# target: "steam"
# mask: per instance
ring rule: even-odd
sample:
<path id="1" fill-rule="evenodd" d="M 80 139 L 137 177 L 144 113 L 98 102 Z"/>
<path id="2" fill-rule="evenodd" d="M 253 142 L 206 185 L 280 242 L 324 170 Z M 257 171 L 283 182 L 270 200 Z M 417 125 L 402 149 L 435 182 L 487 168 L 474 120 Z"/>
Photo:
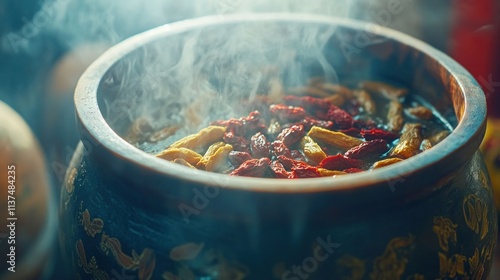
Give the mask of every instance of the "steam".
<path id="1" fill-rule="evenodd" d="M 268 90 L 270 80 L 285 80 L 286 86 L 295 86 L 305 83 L 305 74 L 312 65 L 320 70 L 326 79 L 334 82 L 338 79 L 336 71 L 323 56 L 323 47 L 336 30 L 304 30 L 299 26 L 295 29 L 278 26 L 255 26 L 249 27 L 234 27 L 224 41 L 216 38 L 222 34 L 213 33 L 213 40 L 203 41 L 194 32 L 185 37 L 175 46 L 162 44 L 142 49 L 140 55 L 133 55 L 114 69 L 115 75 L 108 78 L 107 88 L 111 91 L 102 102 L 110 123 L 119 133 L 125 133 L 125 123 L 131 123 L 140 116 L 144 118 L 156 129 L 161 129 L 164 125 L 182 122 L 178 115 L 190 104 L 191 110 L 199 115 L 226 118 L 243 109 L 223 101 L 232 96 L 240 97 L 244 95 L 251 97 Z M 21 27 L 6 34 L 2 34 L 1 43 L 2 52 L 13 53 L 40 54 L 41 43 L 40 37 L 49 35 L 66 49 L 74 49 L 83 44 L 115 44 L 128 37 L 154 27 L 179 20 L 209 15 L 224 15 L 242 13 L 282 12 L 289 13 L 306 13 L 340 17 L 354 17 L 389 26 L 397 23 L 408 15 L 416 14 L 411 0 L 354 0 L 342 1 L 320 0 L 303 1 L 295 0 L 282 1 L 276 0 L 186 0 L 182 1 L 166 0 L 152 0 L 145 2 L 140 0 L 112 1 L 88 0 L 45 0 L 34 16 L 24 18 Z M 301 49 L 301 59 L 289 44 L 293 43 Z M 391 11 L 390 3 L 399 2 L 397 12 Z M 197 123 L 196 127 L 206 125 L 206 118 L 204 123 Z M 203 40 L 210 39 L 204 35 Z"/>
<path id="2" fill-rule="evenodd" d="M 156 131 L 166 127 L 177 126 L 182 127 L 178 136 L 193 132 L 208 125 L 210 121 L 243 116 L 250 111 L 246 100 L 252 100 L 259 94 L 269 94 L 273 82 L 280 81 L 285 88 L 305 84 L 313 69 L 327 80 L 334 82 L 338 81 L 337 73 L 324 56 L 324 48 L 335 33 L 335 26 L 297 23 L 287 23 L 271 21 L 232 24 L 221 26 L 207 26 L 160 40 L 135 51 L 117 64 L 110 72 L 101 93 L 104 97 L 101 107 L 108 122 L 119 134 L 125 135 L 133 123 L 139 119 L 144 120 Z M 165 147 L 165 143 L 161 143 L 158 148 Z"/>

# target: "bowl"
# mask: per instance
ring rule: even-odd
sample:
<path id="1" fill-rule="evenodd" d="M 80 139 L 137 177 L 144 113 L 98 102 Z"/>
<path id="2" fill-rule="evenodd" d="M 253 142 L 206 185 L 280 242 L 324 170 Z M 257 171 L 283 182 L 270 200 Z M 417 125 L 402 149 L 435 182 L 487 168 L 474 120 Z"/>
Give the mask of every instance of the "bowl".
<path id="1" fill-rule="evenodd" d="M 75 95 L 76 112 L 81 140 L 67 173 L 61 199 L 61 243 L 69 271 L 83 279 L 126 275 L 140 279 L 332 279 L 419 279 L 452 278 L 487 279 L 496 240 L 497 222 L 488 175 L 478 149 L 485 130 L 486 105 L 483 92 L 468 72 L 446 55 L 411 37 L 376 25 L 345 19 L 296 14 L 259 14 L 201 18 L 165 25 L 135 36 L 111 48 L 89 67 L 79 81 Z M 138 125 L 139 135 L 178 125 L 179 135 L 196 131 L 215 119 L 241 115 L 241 98 L 251 98 L 274 80 L 279 80 L 285 88 L 301 85 L 311 77 L 319 77 L 335 83 L 347 84 L 366 79 L 384 80 L 403 85 L 434 108 L 454 130 L 450 135 L 431 149 L 404 161 L 376 170 L 338 177 L 289 180 L 241 177 L 196 170 L 157 158 L 153 154 L 170 144 L 172 137 L 146 143 L 130 140 L 130 132 L 138 120 L 146 120 L 147 126 Z"/>

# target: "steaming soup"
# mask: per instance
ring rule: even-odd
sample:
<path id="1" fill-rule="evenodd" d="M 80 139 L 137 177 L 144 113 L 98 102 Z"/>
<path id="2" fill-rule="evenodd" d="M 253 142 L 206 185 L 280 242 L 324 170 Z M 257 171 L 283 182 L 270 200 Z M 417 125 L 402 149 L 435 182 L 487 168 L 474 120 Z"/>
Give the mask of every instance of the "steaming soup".
<path id="1" fill-rule="evenodd" d="M 247 111 L 245 116 L 223 120 L 215 120 L 195 134 L 172 140 L 170 145 L 155 155 L 160 158 L 193 168 L 237 176 L 246 176 L 270 178 L 307 178 L 327 176 L 336 176 L 372 170 L 402 161 L 431 148 L 447 136 L 451 130 L 451 126 L 431 107 L 422 99 L 409 93 L 408 89 L 377 81 L 364 81 L 350 87 L 325 82 L 320 79 L 311 79 L 307 86 L 285 90 L 280 86 L 271 87 L 270 93 L 241 101 Z M 160 139 L 171 137 L 179 127 L 171 126 L 157 132 L 148 134 L 147 140 L 144 139 L 142 124 L 139 120 L 131 129 L 127 137 L 130 142 L 137 142 L 141 139 L 146 142 L 155 142 Z"/>

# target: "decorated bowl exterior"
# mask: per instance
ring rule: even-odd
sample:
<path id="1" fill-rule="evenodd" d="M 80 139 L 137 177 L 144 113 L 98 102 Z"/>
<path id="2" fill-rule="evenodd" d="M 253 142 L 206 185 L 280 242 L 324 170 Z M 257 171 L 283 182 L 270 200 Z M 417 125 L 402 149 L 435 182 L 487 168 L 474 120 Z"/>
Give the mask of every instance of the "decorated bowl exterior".
<path id="1" fill-rule="evenodd" d="M 385 207 L 382 201 L 361 212 L 330 219 L 327 211 L 275 221 L 259 215 L 249 220 L 227 220 L 215 217 L 203 217 L 203 207 L 217 202 L 217 191 L 192 185 L 193 199 L 192 204 L 180 204 L 159 212 L 149 208 L 149 204 L 134 193 L 124 194 L 130 183 L 117 176 L 112 176 L 85 154 L 84 146 L 80 144 L 73 159 L 66 180 L 61 202 L 62 221 L 61 240 L 69 267 L 82 279 L 110 279 L 125 275 L 133 279 L 203 279 L 271 279 L 486 279 L 490 270 L 497 234 L 496 213 L 492 203 L 492 194 L 487 173 L 480 155 L 476 153 L 460 172 L 435 186 L 438 190 L 421 201 Z M 187 220 L 182 211 L 193 211 Z M 318 219 L 323 222 L 318 223 L 310 222 Z"/>
<path id="2" fill-rule="evenodd" d="M 280 15 L 240 16 L 221 18 L 207 18 L 165 26 L 135 37 L 113 48 L 93 64 L 80 80 L 75 97 L 81 140 L 67 172 L 61 198 L 60 241 L 68 272 L 81 279 L 225 279 L 487 279 L 497 236 L 497 221 L 488 174 L 478 150 L 485 128 L 485 100 L 479 86 L 465 70 L 449 58 L 419 41 L 380 27 L 368 32 L 363 24 L 351 21 L 317 17 Z M 138 53 L 148 59 L 148 45 L 177 42 L 179 34 L 195 31 L 212 40 L 215 31 L 256 22 L 277 25 L 286 29 L 304 26 L 336 26 L 343 36 L 329 38 L 324 53 L 336 70 L 340 63 L 345 74 L 339 73 L 340 81 L 354 72 L 356 78 L 370 78 L 376 66 L 378 76 L 387 76 L 411 87 L 433 105 L 456 128 L 443 142 L 415 157 L 379 170 L 332 178 L 291 180 L 240 178 L 191 169 L 158 159 L 132 146 L 119 136 L 130 123 L 117 123 L 113 117 L 124 112 L 109 110 L 118 89 L 126 95 L 121 78 L 134 71 L 120 64 Z M 378 35 L 381 43 L 368 45 L 339 59 L 334 53 L 342 53 L 345 42 L 354 44 L 359 32 Z"/>

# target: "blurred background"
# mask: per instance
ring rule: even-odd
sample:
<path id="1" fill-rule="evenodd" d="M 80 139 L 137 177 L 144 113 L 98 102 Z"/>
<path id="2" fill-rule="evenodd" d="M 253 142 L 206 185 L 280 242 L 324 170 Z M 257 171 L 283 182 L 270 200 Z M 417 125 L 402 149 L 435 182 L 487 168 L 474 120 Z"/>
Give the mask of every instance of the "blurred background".
<path id="1" fill-rule="evenodd" d="M 500 189 L 500 122 L 496 119 L 500 118 L 500 0 L 376 0 L 350 0 L 342 1 L 320 0 L 301 1 L 255 0 L 144 0 L 105 1 L 91 0 L 0 0 L 0 99 L 13 109 L 23 118 L 40 144 L 41 153 L 45 159 L 51 195 L 55 204 L 67 167 L 79 139 L 74 116 L 73 101 L 73 92 L 79 77 L 89 64 L 109 47 L 135 34 L 160 25 L 180 20 L 208 15 L 250 12 L 299 12 L 359 19 L 396 29 L 422 40 L 451 56 L 472 73 L 486 94 L 490 119 L 488 131 L 483 147 L 493 183 Z M 57 257 L 57 241 L 55 236 L 50 248 L 52 255 Z M 51 278 L 56 270 L 48 264 L 44 276 Z M 7 243 L 2 242 L 0 228 L 0 249 Z M 5 261 L 1 257 L 2 268 Z"/>

